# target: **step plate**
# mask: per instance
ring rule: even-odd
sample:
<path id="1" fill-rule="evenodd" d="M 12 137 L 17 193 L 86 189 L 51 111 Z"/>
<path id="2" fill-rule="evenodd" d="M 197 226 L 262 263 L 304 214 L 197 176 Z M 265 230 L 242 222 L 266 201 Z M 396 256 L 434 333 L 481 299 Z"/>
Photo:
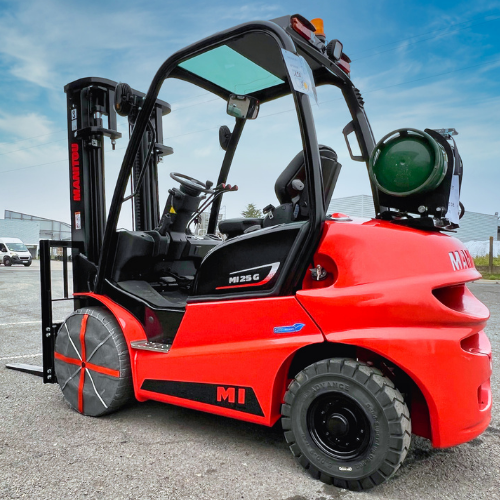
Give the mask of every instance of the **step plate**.
<path id="1" fill-rule="evenodd" d="M 138 341 L 132 341 L 130 344 L 133 349 L 150 351 L 168 353 L 171 348 L 171 344 L 166 344 L 151 342 L 144 340 L 140 340 Z"/>

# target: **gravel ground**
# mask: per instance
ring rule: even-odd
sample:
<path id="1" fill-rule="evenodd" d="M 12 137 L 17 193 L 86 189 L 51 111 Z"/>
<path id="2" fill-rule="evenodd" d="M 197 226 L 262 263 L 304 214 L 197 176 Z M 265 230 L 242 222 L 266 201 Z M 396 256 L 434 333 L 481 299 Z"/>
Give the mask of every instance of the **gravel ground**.
<path id="1" fill-rule="evenodd" d="M 110 416 L 97 419 L 81 416 L 67 407 L 57 385 L 43 385 L 39 377 L 6 369 L 5 364 L 13 362 L 41 364 L 39 285 L 38 261 L 29 268 L 0 266 L 0 499 L 163 499 L 251 499 L 266 500 L 399 499 L 500 499 L 500 412 L 495 405 L 491 424 L 484 434 L 470 443 L 446 450 L 432 450 L 428 441 L 414 437 L 412 447 L 401 469 L 388 483 L 366 493 L 355 493 L 325 485 L 309 477 L 295 461 L 287 448 L 279 425 L 272 429 L 154 402 L 136 403 Z M 470 285 L 472 292 L 490 308 L 492 316 L 487 331 L 492 342 L 495 358 L 493 385 L 495 402 L 500 400 L 498 359 L 500 354 L 500 283 L 475 283 Z M 62 265 L 57 261 L 53 265 L 53 297 L 62 296 Z M 71 303 L 56 303 L 54 319 L 63 319 L 71 310 Z"/>

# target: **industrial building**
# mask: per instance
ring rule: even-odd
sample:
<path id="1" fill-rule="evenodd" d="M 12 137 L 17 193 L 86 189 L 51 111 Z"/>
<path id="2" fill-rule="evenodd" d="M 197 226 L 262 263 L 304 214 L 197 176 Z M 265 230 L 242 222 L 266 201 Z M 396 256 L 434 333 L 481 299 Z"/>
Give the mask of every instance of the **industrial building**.
<path id="1" fill-rule="evenodd" d="M 71 226 L 66 223 L 13 211 L 5 210 L 4 215 L 5 219 L 0 219 L 0 237 L 9 237 L 18 238 L 22 240 L 29 250 L 33 258 L 37 258 L 38 254 L 39 243 L 40 239 L 71 240 Z"/>
<path id="2" fill-rule="evenodd" d="M 488 241 L 491 235 L 496 241 L 498 238 L 498 224 L 499 222 L 498 213 L 493 215 L 467 211 L 466 210 L 463 217 L 460 221 L 460 227 L 454 236 L 463 242 L 476 241 Z M 347 197 L 332 199 L 328 209 L 329 214 L 337 212 L 343 213 L 351 216 L 371 218 L 375 217 L 374 205 L 372 197 L 367 195 L 356 195 Z"/>

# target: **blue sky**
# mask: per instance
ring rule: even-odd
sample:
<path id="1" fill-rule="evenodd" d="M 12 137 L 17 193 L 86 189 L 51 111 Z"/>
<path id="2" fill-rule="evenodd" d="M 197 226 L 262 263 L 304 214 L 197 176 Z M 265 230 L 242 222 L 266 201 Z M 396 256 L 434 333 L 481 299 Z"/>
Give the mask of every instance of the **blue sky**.
<path id="1" fill-rule="evenodd" d="M 157 68 L 173 51 L 215 32 L 249 20 L 268 19 L 298 12 L 308 18 L 323 17 L 327 39 L 339 38 L 351 59 L 352 79 L 365 97 L 366 109 L 377 139 L 394 129 L 403 127 L 424 128 L 455 127 L 459 132 L 457 140 L 465 165 L 462 199 L 467 210 L 486 213 L 500 212 L 500 2 L 482 1 L 435 2 L 369 1 L 254 2 L 198 1 L 173 2 L 169 0 L 142 2 L 31 0 L 20 1 L 0 1 L 0 218 L 5 208 L 69 222 L 69 199 L 64 84 L 84 76 L 98 76 L 127 83 L 145 92 Z M 198 178 L 215 180 L 223 157 L 217 141 L 217 126 L 234 122 L 224 113 L 223 102 L 197 89 L 189 89 L 169 80 L 160 97 L 171 103 L 174 112 L 164 120 L 166 143 L 174 147 L 175 153 L 161 164 L 161 205 L 165 200 L 167 189 L 173 185 L 167 172 L 178 170 Z M 261 207 L 276 201 L 272 189 L 276 178 L 301 147 L 290 101 L 263 105 L 260 118 L 249 124 L 234 162 L 240 163 L 230 180 L 240 185 L 240 192 L 226 196 L 227 216 L 236 216 L 250 201 Z M 344 166 L 333 197 L 370 193 L 365 166 L 350 160 L 340 131 L 349 119 L 344 105 L 330 89 L 319 89 L 320 106 L 314 106 L 319 141 L 335 148 Z M 109 196 L 127 141 L 121 138 L 114 153 L 107 142 L 106 164 Z M 127 136 L 124 122 L 120 122 L 121 131 Z"/>

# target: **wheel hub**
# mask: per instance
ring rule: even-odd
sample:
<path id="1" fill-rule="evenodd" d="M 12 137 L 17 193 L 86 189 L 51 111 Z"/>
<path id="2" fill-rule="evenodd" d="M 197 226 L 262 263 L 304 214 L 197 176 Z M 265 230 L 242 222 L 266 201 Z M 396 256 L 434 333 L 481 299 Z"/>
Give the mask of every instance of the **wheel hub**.
<path id="1" fill-rule="evenodd" d="M 349 430 L 349 423 L 347 419 L 341 414 L 335 412 L 326 422 L 326 426 L 331 435 L 336 438 L 344 437 L 348 434 Z"/>
<path id="2" fill-rule="evenodd" d="M 331 457 L 342 460 L 353 460 L 359 458 L 367 450 L 370 440 L 370 425 L 367 416 L 361 406 L 352 398 L 340 393 L 332 392 L 318 397 L 311 405 L 308 411 L 307 420 L 308 428 L 311 436 L 319 448 Z"/>

